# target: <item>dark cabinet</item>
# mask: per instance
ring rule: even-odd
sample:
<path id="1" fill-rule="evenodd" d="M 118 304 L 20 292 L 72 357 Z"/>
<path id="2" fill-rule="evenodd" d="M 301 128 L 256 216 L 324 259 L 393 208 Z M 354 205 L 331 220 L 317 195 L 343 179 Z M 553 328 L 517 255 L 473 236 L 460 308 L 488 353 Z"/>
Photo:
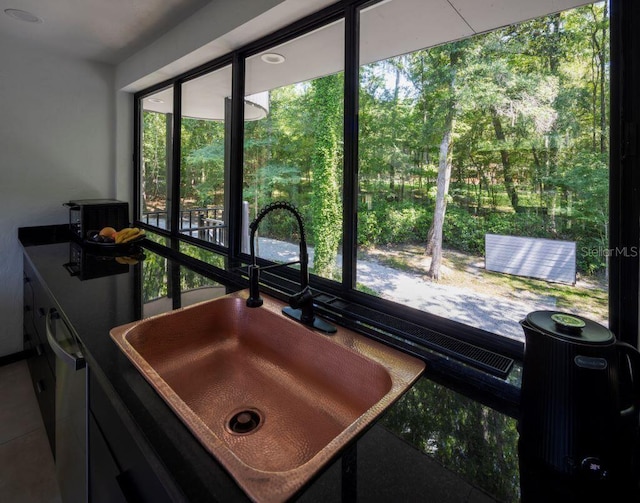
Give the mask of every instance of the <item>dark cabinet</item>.
<path id="1" fill-rule="evenodd" d="M 135 440 L 111 403 L 107 394 L 97 381 L 95 374 L 90 369 L 89 374 L 89 499 L 91 503 L 136 502 L 145 502 L 162 503 L 171 501 L 158 478 L 141 451 L 137 446 Z"/>
<path id="2" fill-rule="evenodd" d="M 65 501 L 85 501 L 84 484 L 80 482 L 86 475 L 73 473 L 69 465 L 86 467 L 87 488 L 88 500 L 93 503 L 146 502 L 160 503 L 171 501 L 157 477 L 104 391 L 89 368 L 79 379 L 73 379 L 73 385 L 78 384 L 78 392 L 73 395 L 68 388 L 76 372 L 63 372 L 66 368 L 64 359 L 57 357 L 47 336 L 48 329 L 58 351 L 64 350 L 72 339 L 79 343 L 73 335 L 73 329 L 65 323 L 58 314 L 57 304 L 46 288 L 39 280 L 29 260 L 24 257 L 23 340 L 32 381 L 56 464 L 59 482 Z M 62 487 L 69 473 L 77 477 L 72 487 Z M 60 449 L 63 443 L 74 447 L 81 452 Z M 82 355 L 83 347 L 79 347 L 70 354 Z M 85 385 L 88 400 L 85 404 Z M 83 445 L 86 437 L 88 446 Z M 79 405 L 83 410 L 76 410 Z"/>
<path id="3" fill-rule="evenodd" d="M 128 503 L 118 484 L 119 469 L 115 461 L 92 413 L 89 413 L 88 423 L 90 452 L 89 469 L 89 499 L 91 503 Z"/>

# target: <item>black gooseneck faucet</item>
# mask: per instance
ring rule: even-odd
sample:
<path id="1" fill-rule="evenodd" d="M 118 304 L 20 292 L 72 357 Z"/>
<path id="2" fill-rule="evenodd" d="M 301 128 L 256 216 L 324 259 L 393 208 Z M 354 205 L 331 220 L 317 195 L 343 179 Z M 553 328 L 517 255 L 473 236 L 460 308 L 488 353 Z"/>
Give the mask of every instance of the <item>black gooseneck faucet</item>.
<path id="1" fill-rule="evenodd" d="M 277 201 L 265 206 L 250 225 L 250 243 L 251 263 L 248 268 L 249 278 L 249 297 L 246 302 L 247 307 L 260 307 L 263 303 L 259 290 L 259 281 L 260 271 L 300 263 L 300 291 L 289 298 L 289 307 L 283 308 L 282 313 L 306 325 L 328 333 L 335 333 L 337 328 L 315 316 L 313 302 L 313 295 L 309 285 L 308 260 L 308 253 L 304 225 L 301 215 L 294 205 L 285 201 Z M 279 209 L 286 210 L 293 214 L 298 224 L 300 232 L 299 255 L 299 260 L 280 264 L 259 267 L 256 263 L 255 246 L 255 237 L 258 226 L 264 217 L 271 212 Z"/>

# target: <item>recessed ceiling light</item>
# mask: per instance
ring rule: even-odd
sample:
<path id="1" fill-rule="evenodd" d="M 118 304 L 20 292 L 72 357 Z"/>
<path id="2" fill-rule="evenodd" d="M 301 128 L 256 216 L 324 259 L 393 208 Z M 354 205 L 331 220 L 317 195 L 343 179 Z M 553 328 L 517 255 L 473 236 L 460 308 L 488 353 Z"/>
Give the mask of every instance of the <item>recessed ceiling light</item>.
<path id="1" fill-rule="evenodd" d="M 32 23 L 43 23 L 43 19 L 27 11 L 22 10 L 18 9 L 13 9 L 9 8 L 4 10 L 5 14 L 17 20 Z"/>
<path id="2" fill-rule="evenodd" d="M 285 57 L 283 55 L 275 53 L 266 53 L 261 55 L 261 59 L 266 63 L 271 64 L 280 64 L 284 62 L 285 61 Z"/>
<path id="3" fill-rule="evenodd" d="M 148 98 L 147 101 L 153 103 L 159 104 L 164 103 L 164 100 L 157 98 Z"/>

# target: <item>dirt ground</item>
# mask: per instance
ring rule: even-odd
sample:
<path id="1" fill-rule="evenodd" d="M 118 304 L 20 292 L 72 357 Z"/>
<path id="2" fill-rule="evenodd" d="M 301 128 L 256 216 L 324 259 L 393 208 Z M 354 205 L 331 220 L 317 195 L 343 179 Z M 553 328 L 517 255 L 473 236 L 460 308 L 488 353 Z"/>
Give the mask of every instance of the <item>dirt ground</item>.
<path id="1" fill-rule="evenodd" d="M 608 317 L 607 284 L 605 279 L 600 277 L 578 277 L 575 285 L 551 283 L 541 280 L 486 271 L 483 257 L 475 256 L 448 249 L 444 249 L 440 284 L 466 288 L 482 294 L 501 297 L 511 300 L 537 299 L 541 296 L 548 296 L 556 298 L 558 308 L 577 313 L 583 313 L 597 321 L 604 322 Z M 417 245 L 396 245 L 392 247 L 371 248 L 361 252 L 361 257 L 370 260 L 374 260 L 389 266 L 419 275 L 424 281 L 429 279 L 427 273 L 432 259 L 424 253 L 424 248 Z"/>

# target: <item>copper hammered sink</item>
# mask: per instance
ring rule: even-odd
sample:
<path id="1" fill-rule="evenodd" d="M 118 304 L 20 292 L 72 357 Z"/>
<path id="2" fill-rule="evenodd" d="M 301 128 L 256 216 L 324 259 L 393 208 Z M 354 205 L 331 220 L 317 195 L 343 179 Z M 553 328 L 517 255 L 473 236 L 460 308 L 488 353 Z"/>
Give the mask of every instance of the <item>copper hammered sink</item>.
<path id="1" fill-rule="evenodd" d="M 120 348 L 199 440 L 229 472 L 254 501 L 283 501 L 291 496 L 402 394 L 424 370 L 423 362 L 341 327 L 329 338 L 281 315 L 282 303 L 265 295 L 262 308 L 246 308 L 247 290 L 112 329 L 111 336 Z"/>

